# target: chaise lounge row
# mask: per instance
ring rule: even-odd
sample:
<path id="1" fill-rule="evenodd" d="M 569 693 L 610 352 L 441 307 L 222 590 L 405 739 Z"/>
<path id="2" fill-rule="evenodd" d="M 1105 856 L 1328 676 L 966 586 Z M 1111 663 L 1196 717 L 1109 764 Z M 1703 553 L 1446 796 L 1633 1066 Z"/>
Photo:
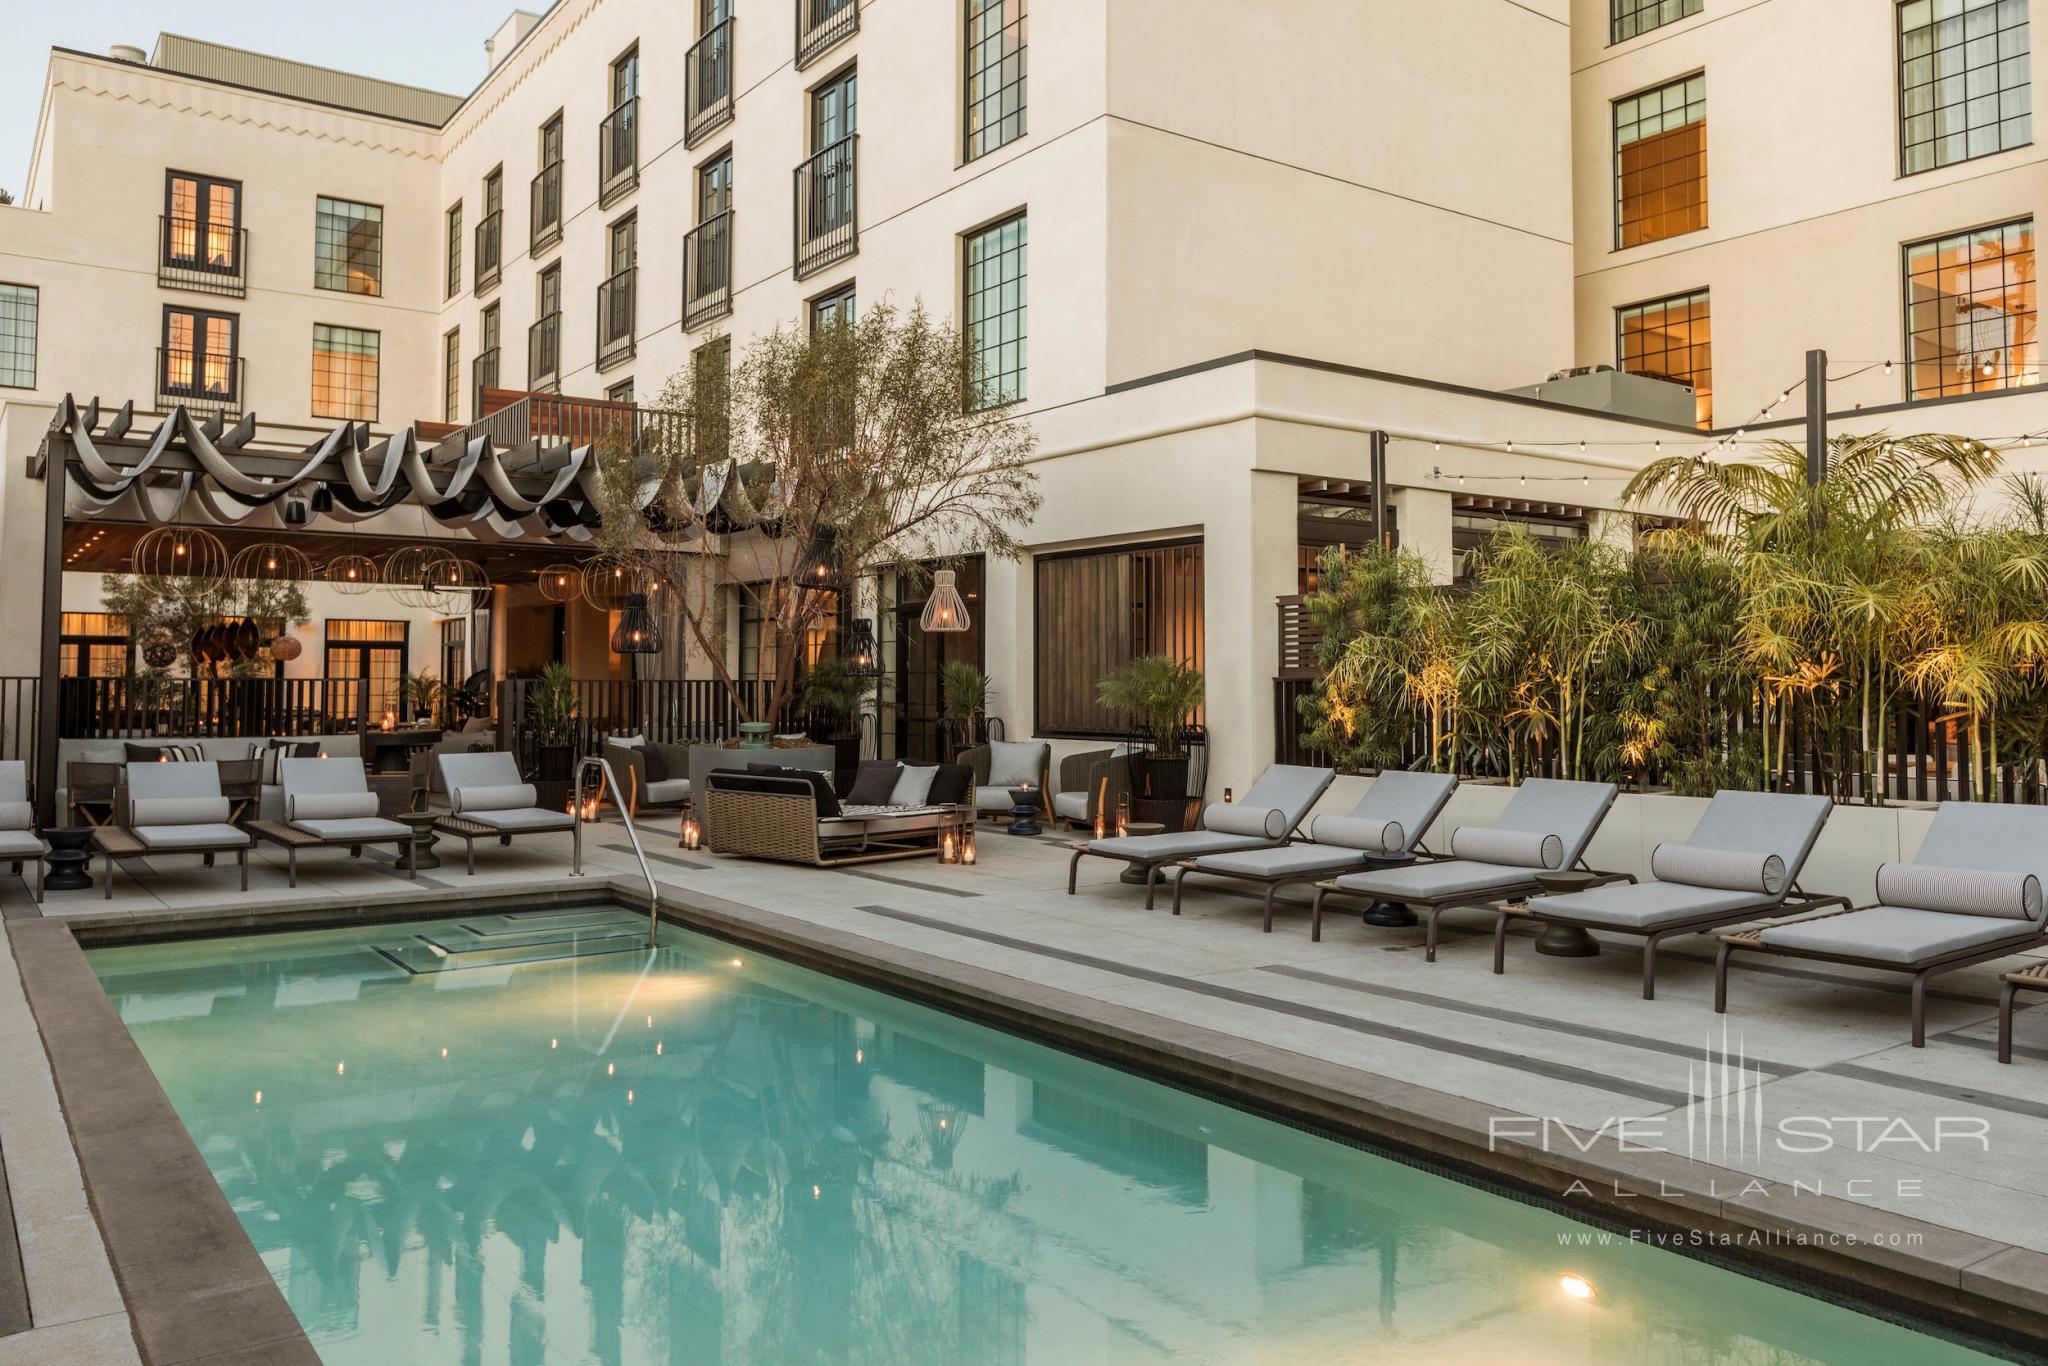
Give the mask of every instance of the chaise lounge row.
<path id="1" fill-rule="evenodd" d="M 1297 838 L 1303 821 L 1334 779 L 1334 770 L 1275 764 L 1235 803 L 1206 807 L 1201 830 L 1100 840 L 1076 848 L 1068 870 L 1071 895 L 1082 857 L 1109 858 L 1145 870 L 1148 909 L 1163 875 L 1172 872 L 1175 915 L 1190 876 L 1248 883 L 1264 888 L 1264 929 L 1271 931 L 1276 892 L 1289 884 L 1314 883 L 1310 937 L 1320 940 L 1323 911 L 1332 896 L 1400 904 L 1423 914 L 1427 961 L 1435 962 L 1441 916 L 1456 909 L 1493 913 L 1494 972 L 1504 972 L 1507 927 L 1516 918 L 1642 938 L 1644 997 L 1654 999 L 1658 946 L 1676 936 L 1709 933 L 1792 912 L 1799 917 L 1720 936 L 1714 1008 L 1726 1011 L 1729 960 L 1738 952 L 1770 953 L 1911 974 L 1913 1044 L 1924 1045 L 1926 983 L 1938 974 L 2048 944 L 2042 885 L 2048 878 L 2048 808 L 1951 802 L 1941 805 L 1914 860 L 1877 869 L 1878 903 L 1857 909 L 1843 896 L 1808 894 L 1798 880 L 1834 804 L 1826 797 L 1727 791 L 1716 794 L 1688 839 L 1652 849 L 1649 880 L 1586 868 L 1583 854 L 1617 796 L 1614 784 L 1546 779 L 1526 780 L 1491 825 L 1459 827 L 1441 854 L 1421 843 L 1458 786 L 1450 775 L 1387 771 L 1348 814 L 1316 816 L 1305 840 Z M 1580 870 L 1578 890 L 1547 894 L 1544 875 Z M 2008 1040 L 2013 991 L 2002 1000 L 2002 1036 Z"/>

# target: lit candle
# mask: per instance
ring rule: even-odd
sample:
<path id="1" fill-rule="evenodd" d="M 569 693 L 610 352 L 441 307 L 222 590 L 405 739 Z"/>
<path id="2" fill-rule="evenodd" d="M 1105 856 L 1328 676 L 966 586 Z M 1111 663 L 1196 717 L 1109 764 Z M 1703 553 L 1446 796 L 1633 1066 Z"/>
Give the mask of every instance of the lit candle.
<path id="1" fill-rule="evenodd" d="M 959 857 L 954 834 L 949 831 L 943 837 L 939 852 L 939 862 L 943 864 L 953 864 L 958 862 Z"/>
<path id="2" fill-rule="evenodd" d="M 697 820 L 685 818 L 682 827 L 682 847 L 687 850 L 699 850 L 701 842 L 701 830 Z"/>

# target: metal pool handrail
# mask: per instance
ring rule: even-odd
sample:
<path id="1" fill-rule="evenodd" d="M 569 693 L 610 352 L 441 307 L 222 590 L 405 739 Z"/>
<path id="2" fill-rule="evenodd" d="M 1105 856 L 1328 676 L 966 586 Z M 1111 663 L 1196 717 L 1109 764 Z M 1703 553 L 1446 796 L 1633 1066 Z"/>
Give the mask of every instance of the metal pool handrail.
<path id="1" fill-rule="evenodd" d="M 573 806 L 578 821 L 583 820 L 585 775 L 595 769 L 600 777 L 599 799 L 608 788 L 615 804 L 624 816 L 623 823 L 648 891 L 649 901 L 649 948 L 656 947 L 659 920 L 658 913 L 658 887 L 652 876 L 633 823 L 608 760 L 600 755 L 587 755 L 580 761 L 576 774 L 573 797 Z"/>

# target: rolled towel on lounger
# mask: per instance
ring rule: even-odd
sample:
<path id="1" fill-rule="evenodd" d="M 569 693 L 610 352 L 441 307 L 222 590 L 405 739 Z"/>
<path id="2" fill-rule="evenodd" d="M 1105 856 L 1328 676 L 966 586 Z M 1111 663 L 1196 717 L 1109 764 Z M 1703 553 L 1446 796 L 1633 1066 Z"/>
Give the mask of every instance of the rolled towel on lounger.
<path id="1" fill-rule="evenodd" d="M 1562 866 L 1564 854 L 1563 842 L 1558 835 L 1528 831 L 1469 826 L 1458 829 L 1452 837 L 1451 850 L 1453 858 L 1514 867 L 1556 869 Z"/>
<path id="2" fill-rule="evenodd" d="M 1777 895 L 1786 888 L 1785 861 L 1777 854 L 1697 847 L 1679 844 L 1658 844 L 1651 853 L 1651 871 L 1658 880 L 1699 887 Z"/>
<path id="3" fill-rule="evenodd" d="M 131 820 L 135 826 L 162 826 L 219 823 L 228 821 L 231 808 L 230 802 L 224 797 L 172 797 L 134 798 L 131 803 Z"/>
<path id="4" fill-rule="evenodd" d="M 1287 814 L 1278 808 L 1263 808 L 1244 803 L 1212 803 L 1204 809 L 1203 824 L 1208 830 L 1248 836 L 1278 839 L 1287 833 Z"/>
<path id="5" fill-rule="evenodd" d="M 1395 821 L 1336 815 L 1321 815 L 1312 822 L 1311 833 L 1317 843 L 1372 853 L 1398 853 L 1406 847 L 1405 833 L 1400 823 Z"/>
<path id="6" fill-rule="evenodd" d="M 531 784 L 521 784 L 459 788 L 452 795 L 452 804 L 455 811 L 484 812 L 521 809 L 536 805 L 538 798 L 537 789 Z"/>
<path id="7" fill-rule="evenodd" d="M 2044 908 L 2040 881 L 2033 873 L 1940 867 L 1933 865 L 1882 863 L 1876 873 L 1876 891 L 1880 903 L 1903 908 L 1999 918 L 2040 920 Z"/>
<path id="8" fill-rule="evenodd" d="M 307 793 L 290 795 L 287 820 L 331 820 L 364 818 L 378 815 L 378 797 L 375 793 Z"/>

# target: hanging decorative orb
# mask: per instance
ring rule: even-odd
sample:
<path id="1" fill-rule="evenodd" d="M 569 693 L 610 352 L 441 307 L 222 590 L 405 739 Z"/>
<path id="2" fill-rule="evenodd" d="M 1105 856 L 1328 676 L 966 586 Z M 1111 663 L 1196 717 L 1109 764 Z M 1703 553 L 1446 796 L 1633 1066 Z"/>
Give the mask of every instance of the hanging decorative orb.
<path id="1" fill-rule="evenodd" d="M 131 566 L 134 573 L 145 576 L 183 579 L 206 584 L 218 583 L 228 576 L 229 557 L 220 539 L 209 531 L 199 528 L 165 526 L 151 529 L 138 539 L 131 553 Z"/>
<path id="2" fill-rule="evenodd" d="M 313 578 L 313 568 L 306 554 L 290 544 L 272 541 L 252 543 L 235 552 L 229 563 L 228 577 L 238 581 L 266 583 L 301 582 Z"/>
<path id="3" fill-rule="evenodd" d="M 932 594 L 924 608 L 921 618 L 921 628 L 927 633 L 945 633 L 964 632 L 970 628 L 971 620 L 964 602 L 955 585 L 955 570 L 939 570 L 934 573 Z"/>
<path id="4" fill-rule="evenodd" d="M 344 554 L 328 562 L 324 569 L 322 577 L 327 584 L 342 594 L 353 596 L 365 594 L 380 584 L 380 569 L 376 562 L 369 557 L 358 554 Z"/>
<path id="5" fill-rule="evenodd" d="M 547 601 L 557 603 L 565 602 L 576 598 L 582 591 L 584 572 L 583 567 L 574 563 L 565 562 L 547 566 L 536 572 L 536 580 L 541 595 Z"/>
<path id="6" fill-rule="evenodd" d="M 588 605 L 605 612 L 625 610 L 629 596 L 648 593 L 648 576 L 640 566 L 630 561 L 611 556 L 599 556 L 591 560 L 584 568 L 581 596 Z"/>
<path id="7" fill-rule="evenodd" d="M 429 568 L 433 558 L 447 553 L 436 547 L 425 545 L 406 545 L 393 550 L 385 558 L 381 567 L 381 585 L 391 591 L 401 604 L 411 607 L 428 609 L 438 606 L 430 584 Z"/>
<path id="8" fill-rule="evenodd" d="M 151 636 L 142 644 L 142 656 L 145 663 L 152 668 L 168 668 L 177 660 L 176 642 L 167 634 L 159 633 Z"/>
<path id="9" fill-rule="evenodd" d="M 425 570 L 425 585 L 436 609 L 450 615 L 467 614 L 487 601 L 494 587 L 486 571 L 476 561 L 451 554 L 445 554 L 430 561 Z"/>
<path id="10" fill-rule="evenodd" d="M 278 662 L 288 662 L 299 657 L 302 652 L 303 644 L 296 636 L 282 635 L 272 640 L 268 647 L 271 657 Z"/>

